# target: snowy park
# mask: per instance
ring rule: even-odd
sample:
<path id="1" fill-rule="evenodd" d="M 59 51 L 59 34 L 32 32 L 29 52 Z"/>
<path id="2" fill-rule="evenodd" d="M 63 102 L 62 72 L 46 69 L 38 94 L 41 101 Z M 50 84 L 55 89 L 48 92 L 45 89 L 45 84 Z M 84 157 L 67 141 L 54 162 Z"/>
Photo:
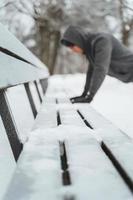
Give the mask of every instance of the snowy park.
<path id="1" fill-rule="evenodd" d="M 133 0 L 106 0 L 102 1 L 96 0 L 28 0 L 21 0 L 15 1 L 1 0 L 0 3 L 0 200 L 122 200 L 133 200 Z"/>

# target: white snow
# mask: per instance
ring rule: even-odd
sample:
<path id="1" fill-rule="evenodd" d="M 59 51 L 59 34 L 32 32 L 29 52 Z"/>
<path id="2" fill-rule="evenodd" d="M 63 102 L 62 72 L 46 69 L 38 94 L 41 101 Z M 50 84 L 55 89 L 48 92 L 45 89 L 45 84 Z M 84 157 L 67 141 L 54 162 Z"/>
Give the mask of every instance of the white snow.
<path id="1" fill-rule="evenodd" d="M 5 199 L 16 200 L 21 198 L 22 199 L 26 199 L 33 200 L 42 199 L 42 197 L 45 199 L 59 199 L 55 197 L 57 196 L 58 198 L 58 191 L 61 186 L 61 174 L 60 165 L 59 148 L 58 141 L 49 139 L 49 137 L 44 137 L 46 132 L 48 135 L 47 128 L 44 132 L 44 130 L 42 130 L 39 136 L 39 131 L 35 132 L 32 132 L 28 141 L 25 145 L 22 153 L 17 164 L 17 168 L 13 177 L 11 184 L 7 193 L 5 197 Z"/>
<path id="2" fill-rule="evenodd" d="M 9 50 L 10 51 L 11 51 L 22 57 L 32 63 L 36 65 L 36 66 L 40 66 L 45 69 L 45 72 L 48 76 L 48 72 L 47 68 L 44 68 L 44 66 L 46 67 L 43 63 L 28 50 L 14 35 L 10 33 L 6 27 L 4 27 L 0 22 L 0 46 Z"/>
<path id="3" fill-rule="evenodd" d="M 40 68 L 34 67 L 31 65 L 21 61 L 5 54 L 1 52 L 0 53 L 0 73 L 1 71 L 0 86 L 1 88 L 6 87 L 11 85 L 15 85 L 26 82 L 32 81 L 36 79 L 47 78 L 48 76 L 47 69 L 45 68 Z"/>
<path id="4" fill-rule="evenodd" d="M 86 199 L 91 199 L 95 200 L 100 199 L 121 199 L 125 200 L 126 199 L 131 198 L 131 194 L 129 193 L 128 188 L 124 185 L 122 180 L 119 176 L 119 175 L 116 171 L 111 164 L 109 160 L 102 151 L 100 147 L 97 143 L 88 142 L 88 144 L 83 142 L 77 144 L 79 145 L 71 145 L 68 141 L 68 154 L 71 176 L 72 177 L 73 189 L 77 196 L 79 200 Z"/>
<path id="5" fill-rule="evenodd" d="M 18 162 L 17 167 L 7 194 L 6 195 L 4 200 L 10 199 L 11 200 L 17 200 L 19 194 L 19 198 L 33 200 L 37 200 L 42 198 L 47 199 L 49 196 L 49 199 L 55 199 L 62 196 L 64 192 L 61 185 L 61 170 L 59 146 L 59 141 L 63 141 L 67 138 L 69 140 L 73 140 L 86 137 L 86 138 L 94 143 L 96 142 L 92 135 L 93 131 L 88 129 L 87 127 L 84 128 L 72 126 L 64 126 L 62 125 L 55 128 L 51 128 L 39 129 L 32 131 L 29 135 L 29 139 L 25 145 L 22 153 L 20 157 Z M 86 133 L 91 133 L 89 134 Z"/>
<path id="6" fill-rule="evenodd" d="M 70 125 L 85 126 L 84 122 L 83 121 L 79 115 L 78 116 L 77 111 L 72 108 L 71 103 L 69 108 L 68 104 L 69 105 L 68 103 L 66 107 L 64 104 L 60 106 L 63 108 L 59 108 L 58 106 L 59 110 L 58 108 L 60 114 L 61 122 L 62 124 L 67 125 L 67 124 Z"/>
<path id="7" fill-rule="evenodd" d="M 95 108 L 95 109 L 109 120 L 119 128 L 129 135 L 129 136 L 133 138 L 133 124 L 132 120 L 133 116 L 133 83 L 123 83 L 116 79 L 111 77 L 107 76 L 104 82 L 95 97 L 93 101 L 90 105 Z M 70 97 L 74 96 L 79 95 L 82 93 L 85 82 L 85 74 L 77 74 L 73 75 L 65 75 L 61 76 L 57 75 L 51 77 L 50 86 L 54 91 L 54 87 L 55 83 L 57 88 L 55 94 L 56 96 L 60 97 L 60 91 L 59 93 L 57 92 L 63 88 L 64 88 L 65 93 Z M 62 93 L 62 97 L 65 97 L 64 93 Z"/>
<path id="8" fill-rule="evenodd" d="M 39 81 L 36 81 L 38 85 L 39 93 L 40 91 L 41 98 L 43 98 L 43 91 L 41 85 Z"/>
<path id="9" fill-rule="evenodd" d="M 96 200 L 100 199 L 107 200 L 105 199 L 112 200 L 132 200 L 132 196 L 128 191 L 128 187 L 127 189 L 120 178 L 119 180 L 119 175 L 118 177 L 115 171 L 114 173 L 112 172 L 107 170 L 103 171 L 97 169 L 93 170 L 91 170 L 83 167 L 77 168 L 79 167 L 75 168 L 71 168 L 72 178 L 73 182 L 73 186 L 72 191 L 76 194 L 77 200 L 90 199 Z"/>
<path id="10" fill-rule="evenodd" d="M 2 200 L 5 193 L 7 189 L 9 184 L 14 171 L 16 167 L 16 165 L 12 151 L 6 134 L 1 118 L 0 116 L 0 200 Z"/>
<path id="11" fill-rule="evenodd" d="M 16 125 L 16 128 L 18 131 L 19 138 L 23 144 L 27 140 L 28 134 L 28 133 L 31 129 L 33 125 L 34 121 L 34 119 L 32 111 L 30 105 L 25 89 L 23 85 L 20 85 L 16 87 L 12 87 L 8 89 L 7 88 L 6 94 L 7 100 L 9 104 L 12 115 Z"/>
<path id="12" fill-rule="evenodd" d="M 116 143 L 114 144 L 110 144 L 110 142 L 108 142 L 108 140 L 103 141 L 106 143 L 106 144 L 110 149 L 117 159 L 128 173 L 131 178 L 132 180 L 133 178 L 133 142 L 124 140 L 117 144 Z"/>
<path id="13" fill-rule="evenodd" d="M 61 125 L 56 127 L 51 128 L 39 129 L 39 128 L 30 132 L 29 139 L 30 140 L 34 138 L 36 138 L 36 141 L 38 141 L 38 137 L 41 142 L 41 138 L 45 143 L 45 139 L 47 144 L 47 140 L 52 142 L 57 141 L 63 141 L 67 139 L 71 140 L 75 140 L 81 138 L 81 139 L 85 137 L 86 138 L 95 140 L 94 135 L 93 137 L 94 131 L 86 127 L 71 125 Z"/>
<path id="14" fill-rule="evenodd" d="M 31 184 L 34 189 L 31 196 L 34 200 L 39 195 L 39 191 L 42 195 L 41 179 L 45 176 L 45 179 L 50 178 L 47 187 L 47 192 L 45 191 L 44 197 L 49 194 L 51 188 L 55 190 L 55 182 L 59 187 L 56 195 L 59 196 L 63 195 L 66 191 L 62 189 L 62 186 L 56 181 L 62 178 L 58 174 L 58 170 L 60 170 L 59 150 L 58 141 L 65 141 L 66 145 L 69 166 L 73 185 L 68 188 L 67 191 L 68 193 L 76 195 L 78 199 L 90 198 L 96 200 L 100 197 L 102 199 L 118 199 L 128 200 L 128 199 L 132 198 L 131 194 L 126 186 L 123 182 L 119 175 L 114 168 L 109 160 L 102 151 L 99 144 L 94 137 L 95 131 L 90 129 L 87 127 L 67 125 L 61 125 L 54 128 L 37 129 L 30 133 L 28 142 L 26 144 L 19 163 L 19 168 L 22 174 L 26 174 L 25 175 L 26 180 L 28 180 L 29 173 L 34 174 L 33 178 L 36 181 Z M 35 187 L 38 181 L 38 178 L 35 178 L 35 174 L 41 174 L 42 172 L 42 177 L 39 176 L 40 180 L 39 189 Z M 56 173 L 57 179 L 53 180 L 52 175 L 54 178 Z M 17 182 L 20 188 L 21 181 Z M 49 172 L 51 173 L 45 173 L 45 171 Z M 104 180 L 108 180 L 108 183 Z M 36 197 L 32 197 L 33 194 Z"/>
<path id="15" fill-rule="evenodd" d="M 42 198 L 51 200 L 56 199 L 60 200 L 65 195 L 75 195 L 78 200 L 87 199 L 91 199 L 95 200 L 100 199 L 106 199 L 110 200 L 114 199 L 127 200 L 132 199 L 131 193 L 115 169 L 110 161 L 101 149 L 99 141 L 104 140 L 118 158 L 118 159 L 129 172 L 132 177 L 132 165 L 129 163 L 132 153 L 128 154 L 128 151 L 132 151 L 132 144 L 129 137 L 122 133 L 112 125 L 113 120 L 119 119 L 119 123 L 122 118 L 119 107 L 123 105 L 127 105 L 127 109 L 131 111 L 130 107 L 132 101 L 122 95 L 123 99 L 119 102 L 121 93 L 130 95 L 131 84 L 126 85 L 124 91 L 120 82 L 109 77 L 104 82 L 103 86 L 98 93 L 94 101 L 91 105 L 98 111 L 107 117 L 111 116 L 110 122 L 105 121 L 98 113 L 97 117 L 94 110 L 87 104 L 80 104 L 72 105 L 66 97 L 71 96 L 79 95 L 83 89 L 85 76 L 80 74 L 74 76 L 70 75 L 64 76 L 55 76 L 51 77 L 47 93 L 43 100 L 43 104 L 36 119 L 35 124 L 31 132 L 28 133 L 28 139 L 24 146 L 24 149 L 19 159 L 17 167 L 7 194 L 6 195 L 4 200 L 17 200 L 18 196 L 22 199 L 37 200 Z M 68 187 L 63 187 L 61 181 L 61 169 L 59 141 L 65 141 L 66 146 L 69 168 L 72 180 L 72 185 Z M 87 127 L 76 111 L 78 107 L 87 120 L 95 126 L 93 130 Z M 62 124 L 63 125 L 57 126 L 57 111 L 59 111 Z M 112 116 L 116 113 L 121 116 L 120 119 Z M 128 127 L 125 132 L 132 137 L 133 137 L 130 133 Z M 119 125 L 115 122 L 116 125 L 124 130 L 122 127 L 123 121 Z M 123 144 L 124 149 L 119 147 Z M 130 123 L 130 129 L 133 129 L 133 128 Z M 108 115 L 107 114 L 112 111 L 112 114 Z M 56 99 L 58 100 L 58 104 L 56 104 Z M 111 102 L 112 97 L 114 101 Z M 131 112 L 129 116 L 131 118 Z M 125 117 L 124 119 L 128 121 Z"/>
<path id="16" fill-rule="evenodd" d="M 121 144 L 121 142 L 126 141 L 124 142 L 128 141 L 128 142 L 132 139 L 129 139 L 128 135 L 127 135 L 119 130 L 119 129 L 107 120 L 89 105 L 85 104 L 81 105 L 82 104 L 76 104 L 78 105 L 74 105 L 82 114 L 85 118 L 92 126 L 96 131 L 95 135 L 101 137 L 103 141 L 105 138 L 111 144 L 117 143 Z"/>
<path id="17" fill-rule="evenodd" d="M 43 104 L 42 104 L 38 114 L 36 118 L 32 129 L 34 130 L 35 129 L 42 129 L 46 128 L 55 127 L 57 126 L 57 114 L 55 98 L 48 98 L 44 97 L 43 100 Z"/>
<path id="18" fill-rule="evenodd" d="M 35 106 L 37 110 L 37 113 L 39 111 L 40 107 L 40 102 L 39 97 L 37 93 L 37 91 L 35 87 L 35 85 L 32 81 L 31 83 L 29 83 L 30 90 L 32 91 L 32 96 L 34 100 Z"/>

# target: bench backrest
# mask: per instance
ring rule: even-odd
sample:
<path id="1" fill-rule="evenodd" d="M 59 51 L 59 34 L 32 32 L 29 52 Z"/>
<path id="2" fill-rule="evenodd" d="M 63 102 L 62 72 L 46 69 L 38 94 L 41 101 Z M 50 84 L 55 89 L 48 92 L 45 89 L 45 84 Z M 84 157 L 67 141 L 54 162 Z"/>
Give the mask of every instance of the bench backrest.
<path id="1" fill-rule="evenodd" d="M 43 94 L 45 93 L 47 86 L 47 80 L 49 75 L 48 70 L 45 65 L 24 46 L 20 41 L 7 30 L 4 26 L 0 24 L 0 115 L 2 119 L 9 141 L 16 161 L 17 160 L 22 149 L 22 143 L 26 141 L 28 132 L 32 127 L 34 119 L 35 118 L 40 107 L 40 103 L 42 102 Z"/>
<path id="2" fill-rule="evenodd" d="M 17 39 L 5 28 L 0 24 L 0 69 L 1 73 L 0 78 L 0 88 L 5 88 L 22 83 L 33 81 L 39 79 L 37 80 L 43 79 L 48 77 L 48 71 L 45 65 L 38 59 Z"/>

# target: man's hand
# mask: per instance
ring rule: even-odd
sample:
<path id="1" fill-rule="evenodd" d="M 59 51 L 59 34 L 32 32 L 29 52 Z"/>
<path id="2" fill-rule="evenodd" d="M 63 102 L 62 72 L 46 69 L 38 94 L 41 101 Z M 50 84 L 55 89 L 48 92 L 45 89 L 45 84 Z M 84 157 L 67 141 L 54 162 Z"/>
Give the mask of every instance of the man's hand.
<path id="1" fill-rule="evenodd" d="M 87 96 L 82 96 L 74 97 L 70 99 L 72 103 L 90 103 L 93 99 L 94 98 L 90 95 L 85 95 Z"/>

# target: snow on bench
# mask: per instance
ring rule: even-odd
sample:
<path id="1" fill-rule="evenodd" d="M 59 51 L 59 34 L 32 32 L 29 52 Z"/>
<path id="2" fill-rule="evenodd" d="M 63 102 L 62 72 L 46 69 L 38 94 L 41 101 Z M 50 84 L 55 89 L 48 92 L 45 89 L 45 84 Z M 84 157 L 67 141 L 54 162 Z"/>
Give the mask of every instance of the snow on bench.
<path id="1" fill-rule="evenodd" d="M 25 143 L 28 139 L 28 134 L 31 130 L 33 126 L 34 120 L 39 110 L 42 99 L 47 87 L 47 81 L 49 74 L 47 69 L 45 65 L 36 57 L 22 44 L 5 28 L 0 23 L 0 164 L 1 162 L 0 169 L 0 200 L 2 200 L 5 193 L 7 189 L 14 170 L 16 166 L 16 161 L 17 161 Z"/>
<path id="2" fill-rule="evenodd" d="M 60 165 L 59 146 L 57 141 L 51 139 L 53 138 L 49 138 L 49 134 L 53 134 L 54 132 L 51 133 L 50 131 L 46 129 L 46 134 L 47 132 L 46 138 L 43 130 L 41 134 L 39 131 L 33 132 L 31 133 L 28 141 L 25 145 L 22 153 L 17 164 L 17 168 L 14 175 L 9 188 L 8 192 L 3 200 L 7 199 L 14 200 L 25 199 L 32 200 L 43 199 L 47 199 L 51 200 L 54 199 L 58 199 L 58 196 L 56 197 L 57 190 L 61 187 L 61 180 Z"/>
<path id="3" fill-rule="evenodd" d="M 8 31 L 6 27 L 4 27 L 1 23 L 0 26 L 0 51 L 6 53 L 10 54 L 11 53 L 13 54 L 11 55 L 18 56 L 23 59 L 27 61 L 32 63 L 33 64 L 37 67 L 42 68 L 44 68 L 44 64 L 28 50 L 17 38 Z M 47 70 L 45 67 L 45 72 L 47 72 Z M 14 59 L 13 62 L 15 62 Z M 19 65 L 20 67 L 20 62 Z M 44 78 L 43 75 L 42 77 Z M 7 61 L 9 61 L 8 59 Z M 29 78 L 29 75 L 28 76 Z"/>
<path id="4" fill-rule="evenodd" d="M 38 128 L 42 129 L 40 128 L 45 128 L 56 127 L 57 125 L 57 119 L 56 104 L 56 99 L 54 98 L 48 98 L 44 97 L 43 100 L 44 104 L 43 102 L 40 110 L 39 113 L 36 118 L 33 126 L 33 130 Z"/>
<path id="5" fill-rule="evenodd" d="M 75 193 L 75 194 L 78 198 L 79 199 L 106 199 L 110 200 L 113 199 L 121 199 L 126 199 L 131 198 L 131 193 L 130 195 L 128 189 L 123 183 L 123 181 L 118 173 L 112 165 L 112 164 L 102 150 L 97 142 L 87 138 L 87 132 L 86 135 L 86 139 L 85 136 L 83 141 L 81 136 L 80 135 L 81 141 L 78 139 L 79 141 L 77 143 L 72 141 L 68 141 L 68 158 L 69 168 Z"/>
<path id="6" fill-rule="evenodd" d="M 63 105 L 65 104 L 61 105 L 59 103 L 58 108 L 58 110 L 60 115 L 61 121 L 62 124 L 67 125 L 67 124 L 70 125 L 85 126 L 84 122 L 83 121 L 79 115 L 78 115 L 76 110 L 75 110 L 71 104 Z"/>
<path id="7" fill-rule="evenodd" d="M 32 126 L 34 122 L 34 117 L 30 106 L 30 102 L 29 101 L 25 90 L 24 85 L 17 85 L 19 86 L 8 88 L 5 92 L 5 96 L 9 104 L 10 108 L 11 111 L 17 128 L 17 133 L 20 141 L 23 143 L 27 140 L 28 135 L 27 134 L 31 129 Z"/>
<path id="8" fill-rule="evenodd" d="M 92 108 L 91 106 L 87 105 L 79 105 L 75 107 L 80 111 L 80 112 L 84 118 L 94 129 L 99 129 L 96 134 L 100 140 L 102 147 L 106 152 L 113 162 L 118 168 L 121 174 L 122 175 L 132 191 L 133 191 L 133 170 L 132 166 L 133 160 L 133 142 L 131 138 L 121 131 L 110 122 L 103 117 L 93 109 Z"/>
<path id="9" fill-rule="evenodd" d="M 7 136 L 5 129 L 3 125 L 3 123 L 1 119 L 1 116 L 0 118 L 0 199 L 2 199 L 6 191 L 8 185 L 10 181 L 16 166 L 15 160 L 13 155 L 12 152 Z"/>
<path id="10" fill-rule="evenodd" d="M 38 121 L 40 124 L 40 129 L 38 125 L 30 134 L 29 139 L 27 142 L 19 160 L 20 165 L 17 170 L 22 167 L 21 174 L 24 174 L 24 179 L 20 180 L 16 172 L 11 183 L 12 184 L 6 196 L 5 200 L 9 199 L 11 193 L 13 194 L 12 199 L 17 199 L 15 193 L 15 187 L 21 188 L 24 184 L 25 186 L 23 193 L 19 193 L 21 199 L 24 193 L 26 198 L 31 199 L 35 199 L 40 198 L 40 194 L 42 194 L 44 199 L 46 198 L 53 199 L 61 198 L 62 199 L 66 198 L 69 199 L 105 199 L 132 199 L 132 195 L 126 184 L 125 185 L 122 178 L 113 165 L 111 161 L 102 149 L 99 142 L 97 142 L 95 135 L 97 131 L 91 129 L 86 126 L 84 122 L 81 124 L 77 121 L 75 124 L 74 122 L 80 115 L 76 111 L 77 108 L 68 101 L 68 99 L 58 98 L 51 98 L 45 97 L 43 102 L 42 111 L 40 109 L 40 113 L 44 111 L 45 115 L 40 115 L 40 119 Z M 30 192 L 26 193 L 26 188 L 28 188 L 27 181 L 29 185 L 29 172 L 30 170 L 35 175 L 37 170 L 41 174 L 41 170 L 38 170 L 40 155 L 44 163 L 49 166 L 50 160 L 47 160 L 48 153 L 50 144 L 56 147 L 54 151 L 60 148 L 60 152 L 58 152 L 58 155 L 54 157 L 50 156 L 50 159 L 54 159 L 58 158 L 56 161 L 57 166 L 57 170 L 54 175 L 51 170 L 51 168 L 47 169 L 41 164 L 43 173 L 40 179 L 41 184 L 45 178 L 46 180 L 48 177 L 50 182 L 48 184 L 47 191 L 45 191 L 44 187 L 40 184 L 38 189 L 36 185 L 39 181 L 34 175 L 33 176 L 31 188 L 32 192 L 28 197 L 29 193 Z M 47 126 L 47 119 L 45 122 L 45 116 L 49 116 L 48 108 L 52 108 L 50 107 L 54 106 L 54 111 L 50 114 L 53 114 L 48 119 L 49 129 Z M 28 159 L 29 166 L 28 164 L 29 170 L 27 173 L 23 167 Z M 72 119 L 66 123 L 64 118 L 68 119 L 68 114 L 72 113 Z M 53 179 L 49 177 L 49 174 L 56 176 L 56 185 Z M 60 126 L 57 126 L 58 119 L 57 118 L 59 112 L 60 120 Z M 46 154 L 41 152 L 46 148 Z M 45 173 L 45 170 L 48 171 L 49 173 Z M 43 117 L 44 119 L 44 127 L 43 124 Z M 72 120 L 74 124 L 72 126 Z M 55 116 L 56 118 L 56 124 L 55 121 Z M 84 120 L 81 118 L 82 122 Z"/>
<path id="11" fill-rule="evenodd" d="M 94 131 L 86 127 L 67 125 L 60 125 L 60 126 L 52 128 L 37 129 L 31 132 L 28 140 L 20 157 L 18 162 L 17 169 L 12 179 L 11 184 L 8 191 L 5 196 L 4 200 L 17 200 L 22 198 L 31 200 L 44 199 L 87 199 L 89 198 L 94 200 L 107 198 L 111 200 L 118 199 L 132 199 L 132 195 L 120 176 L 115 169 L 112 164 L 101 150 L 100 145 L 96 140 L 94 136 Z"/>
<path id="12" fill-rule="evenodd" d="M 77 106 L 72 106 L 69 101 L 68 98 L 58 98 L 59 97 L 61 93 L 63 97 L 67 96 L 66 95 L 66 93 L 61 87 L 61 91 L 56 89 L 56 96 L 59 106 L 58 104 L 58 109 L 60 116 L 60 120 L 62 124 L 72 124 L 72 123 L 78 126 L 79 125 L 83 126 L 83 124 L 78 121 L 76 123 L 76 118 L 78 118 L 74 116 L 75 111 L 77 110 L 80 115 L 81 119 L 82 117 L 82 122 L 84 121 L 86 125 L 94 129 L 99 129 L 99 130 L 95 132 L 95 136 L 98 140 L 98 142 L 100 138 L 100 144 L 102 148 L 102 150 L 110 160 L 115 166 L 132 192 L 133 191 L 132 172 L 132 160 L 132 153 L 133 143 L 131 139 L 125 134 L 122 132 L 111 123 L 104 118 L 93 109 L 88 105 L 90 104 L 83 105 L 85 104 L 81 104 Z"/>
<path id="13" fill-rule="evenodd" d="M 0 24 L 0 33 L 1 37 L 0 42 L 0 68 L 1 72 L 0 87 L 0 114 L 1 118 L 0 125 L 2 134 L 1 143 L 1 148 L 3 153 L 0 157 L 0 161 L 4 163 L 0 169 L 0 173 L 3 180 L 6 179 L 6 172 L 9 171 L 8 176 L 8 180 L 4 182 L 1 188 L 3 187 L 2 195 L 0 200 L 17 200 L 21 199 L 36 200 L 40 199 L 59 200 L 78 200 L 89 199 L 96 200 L 100 199 L 119 200 L 129 200 L 133 199 L 132 192 L 132 184 L 131 180 L 132 176 L 131 164 L 128 164 L 131 155 L 127 152 L 132 149 L 132 143 L 130 139 L 111 124 L 101 117 L 87 104 L 86 106 L 82 105 L 78 106 L 72 105 L 70 101 L 67 97 L 67 93 L 63 85 L 57 88 L 55 84 L 50 83 L 49 87 L 44 98 L 43 96 L 47 87 L 48 72 L 45 66 L 14 37 L 5 29 Z M 124 149 L 121 149 L 121 144 L 123 144 Z M 4 144 L 8 148 L 4 149 Z M 99 136 L 101 137 L 99 143 Z"/>
<path id="14" fill-rule="evenodd" d="M 87 199 L 113 199 L 132 199 L 132 195 L 126 184 L 124 183 L 122 178 L 102 149 L 99 142 L 97 142 L 95 135 L 98 131 L 92 130 L 86 126 L 83 120 L 77 112 L 77 107 L 71 104 L 69 100 L 64 98 L 60 98 L 44 97 L 43 104 L 35 121 L 35 125 L 32 131 L 29 135 L 29 138 L 24 147 L 24 149 L 19 159 L 16 171 L 12 179 L 11 184 L 4 200 L 24 198 L 27 199 L 31 199 L 35 200 L 41 198 L 42 195 L 44 199 Z M 21 193 L 18 188 L 23 188 Z M 19 190 L 19 195 L 15 192 Z M 57 120 L 59 116 L 60 120 Z"/>

